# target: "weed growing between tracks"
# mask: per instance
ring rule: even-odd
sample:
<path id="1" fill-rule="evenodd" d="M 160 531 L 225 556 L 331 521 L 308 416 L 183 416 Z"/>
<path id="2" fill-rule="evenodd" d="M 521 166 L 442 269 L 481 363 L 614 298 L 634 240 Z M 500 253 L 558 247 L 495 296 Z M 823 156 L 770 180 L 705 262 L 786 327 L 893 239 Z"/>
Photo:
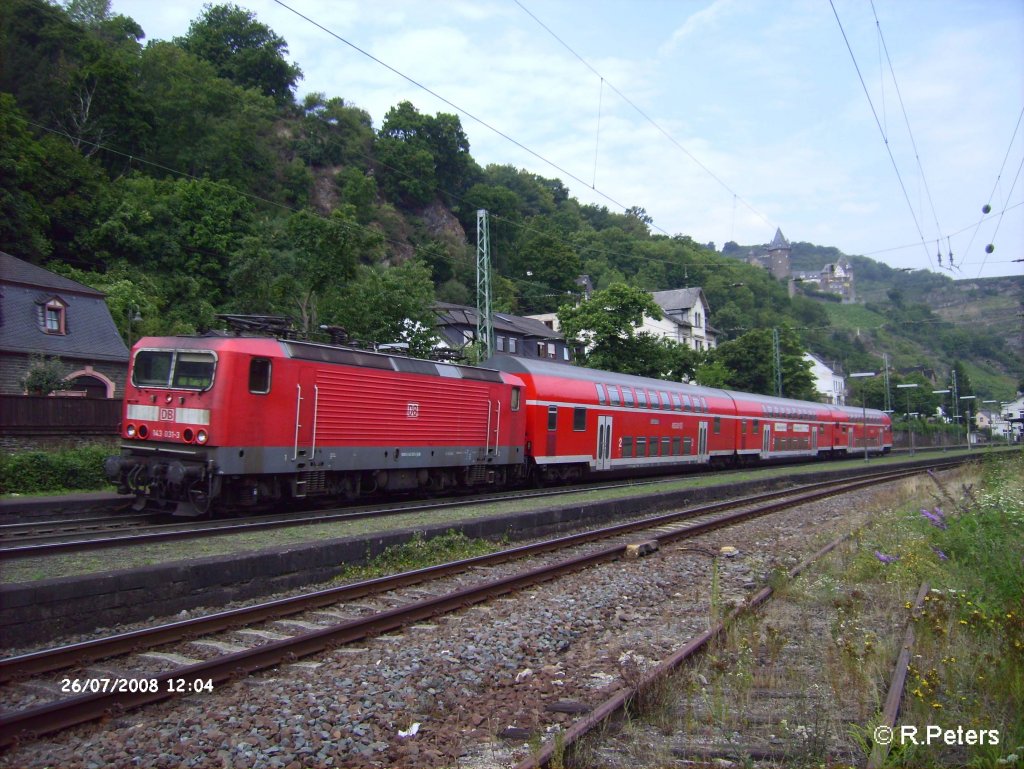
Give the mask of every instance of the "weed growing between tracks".
<path id="1" fill-rule="evenodd" d="M 928 580 L 933 587 L 915 624 L 916 639 L 899 724 L 918 727 L 918 741 L 896 742 L 888 763 L 899 766 L 935 765 L 1024 766 L 1024 528 L 1024 456 L 1001 461 L 983 460 L 979 488 L 963 488 L 963 498 L 957 501 L 951 488 L 940 483 L 934 497 L 898 519 L 893 530 L 901 535 L 887 545 L 899 559 L 886 566 L 887 571 L 906 580 Z M 998 743 L 978 735 L 971 739 L 944 732 L 961 728 L 966 731 L 998 730 Z M 925 740 L 928 725 L 943 729 L 943 735 Z"/>
<path id="2" fill-rule="evenodd" d="M 915 627 L 917 637 L 897 728 L 914 725 L 922 743 L 930 726 L 948 730 L 998 730 L 999 745 L 946 744 L 945 736 L 929 745 L 897 745 L 888 757 L 888 766 L 1024 766 L 1024 630 L 1024 457 L 1017 455 L 987 461 L 939 478 L 925 476 L 882 491 L 874 499 L 853 508 L 824 538 L 861 526 L 860 533 L 798 579 L 787 580 L 783 568 L 766 564 L 761 578 L 777 590 L 775 598 L 760 614 L 741 618 L 698 659 L 671 677 L 672 694 L 634 703 L 616 734 L 583 743 L 574 766 L 605 765 L 666 766 L 689 760 L 763 766 L 862 765 L 866 762 L 907 623 L 911 620 L 910 603 L 924 579 L 934 588 Z M 709 615 L 720 614 L 718 572 L 709 585 Z"/>
<path id="3" fill-rule="evenodd" d="M 409 542 L 387 548 L 377 556 L 368 555 L 365 564 L 345 566 L 334 580 L 333 584 L 346 584 L 428 567 L 447 562 L 466 559 L 495 552 L 507 546 L 507 542 L 494 542 L 466 537 L 463 533 L 450 530 L 444 534 L 427 540 L 419 533 Z"/>

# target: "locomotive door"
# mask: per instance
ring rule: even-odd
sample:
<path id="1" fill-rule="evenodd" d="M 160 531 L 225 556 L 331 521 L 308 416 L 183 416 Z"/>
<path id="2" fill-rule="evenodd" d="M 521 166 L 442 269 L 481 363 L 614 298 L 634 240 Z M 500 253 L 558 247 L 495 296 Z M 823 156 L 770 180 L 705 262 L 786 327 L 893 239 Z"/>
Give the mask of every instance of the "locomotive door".
<path id="1" fill-rule="evenodd" d="M 598 425 L 596 455 L 596 470 L 607 470 L 611 469 L 612 425 L 614 419 L 610 416 L 598 416 Z"/>
<path id="2" fill-rule="evenodd" d="M 708 422 L 704 421 L 700 421 L 698 427 L 698 455 L 702 456 L 708 454 Z"/>
<path id="3" fill-rule="evenodd" d="M 296 385 L 295 400 L 295 421 L 293 450 L 291 460 L 300 464 L 313 460 L 316 449 L 316 424 L 318 413 L 319 389 L 312 376 L 302 376 Z"/>

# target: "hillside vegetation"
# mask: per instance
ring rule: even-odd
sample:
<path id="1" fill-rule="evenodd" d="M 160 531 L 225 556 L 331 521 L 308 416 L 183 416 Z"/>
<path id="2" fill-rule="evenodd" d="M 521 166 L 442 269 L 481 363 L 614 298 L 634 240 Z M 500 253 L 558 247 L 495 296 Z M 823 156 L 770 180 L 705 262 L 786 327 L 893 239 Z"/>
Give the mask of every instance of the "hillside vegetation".
<path id="1" fill-rule="evenodd" d="M 711 323 L 725 341 L 746 342 L 716 356 L 669 360 L 652 372 L 665 376 L 697 375 L 720 385 L 765 387 L 740 369 L 770 359 L 771 328 L 783 329 L 786 394 L 800 393 L 801 372 L 791 364 L 806 347 L 849 370 L 880 368 L 883 351 L 896 371 L 918 371 L 943 382 L 955 360 L 963 360 L 986 397 L 1009 398 L 1022 373 L 1020 360 L 1002 335 L 953 317 L 950 305 L 933 311 L 909 288 L 897 297 L 864 286 L 869 305 L 849 308 L 800 296 L 790 300 L 786 287 L 763 271 L 719 254 L 687 237 L 653 234 L 641 201 L 623 213 L 577 202 L 561 181 L 507 165 L 478 165 L 457 114 L 424 114 L 408 101 L 392 106 L 378 127 L 358 105 L 359 94 L 295 94 L 302 70 L 287 61 L 287 43 L 250 12 L 233 5 L 208 6 L 181 38 L 143 43 L 144 31 L 131 18 L 111 15 L 105 2 L 70 2 L 66 9 L 40 0 L 5 0 L 0 10 L 0 249 L 102 289 L 123 335 L 138 335 L 192 332 L 218 327 L 217 313 L 282 314 L 293 318 L 297 334 L 317 339 L 322 325 L 344 327 L 352 338 L 378 342 L 408 341 L 416 352 L 430 349 L 433 301 L 474 304 L 476 211 L 489 210 L 495 308 L 525 315 L 576 303 L 582 273 L 601 291 L 623 284 L 648 291 L 701 285 L 711 305 Z"/>

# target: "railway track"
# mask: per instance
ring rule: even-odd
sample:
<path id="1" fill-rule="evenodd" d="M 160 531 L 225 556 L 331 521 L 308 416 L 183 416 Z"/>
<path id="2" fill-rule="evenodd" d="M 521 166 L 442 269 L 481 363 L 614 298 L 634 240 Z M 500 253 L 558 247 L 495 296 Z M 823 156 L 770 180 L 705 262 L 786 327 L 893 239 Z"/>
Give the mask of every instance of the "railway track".
<path id="1" fill-rule="evenodd" d="M 608 483 L 578 485 L 532 490 L 521 489 L 490 494 L 440 500 L 415 500 L 350 508 L 321 510 L 214 520 L 168 522 L 160 516 L 151 514 L 89 517 L 85 519 L 53 520 L 0 525 L 0 560 L 34 557 L 62 553 L 87 551 L 264 531 L 280 528 L 351 521 L 372 517 L 384 517 L 514 499 L 518 500 L 554 498 L 584 491 L 589 492 L 627 488 L 637 490 L 654 487 L 692 476 L 687 475 Z"/>
<path id="2" fill-rule="evenodd" d="M 348 643 L 387 632 L 567 574 L 595 564 L 622 558 L 633 547 L 653 549 L 676 539 L 693 536 L 779 510 L 921 472 L 920 468 L 875 474 L 855 481 L 825 483 L 653 517 L 453 563 L 185 621 L 0 661 L 0 678 L 9 689 L 18 681 L 21 702 L 0 718 L 0 746 L 8 747 L 25 738 L 54 731 L 117 712 L 220 685 L 235 678 Z M 207 660 L 187 660 L 184 655 L 155 657 L 164 663 L 154 668 L 152 657 L 140 659 L 140 650 L 180 641 L 189 637 L 222 652 Z M 68 681 L 79 681 L 80 695 L 33 704 L 40 691 L 61 689 L 61 681 L 39 677 L 83 663 L 90 666 L 63 677 Z M 451 585 L 431 584 L 429 595 L 420 587 L 405 595 L 385 592 L 409 590 L 412 585 L 497 569 L 508 571 L 504 575 L 469 584 L 463 579 Z M 306 619 L 290 619 L 291 629 L 306 629 L 285 637 L 282 632 L 251 628 L 252 624 L 299 616 L 304 612 L 316 613 L 316 623 Z M 219 641 L 207 636 L 242 626 L 261 641 L 260 645 L 241 648 L 237 641 Z M 133 656 L 112 671 L 109 662 L 98 668 L 96 662 L 130 652 Z M 367 609 L 358 602 L 372 595 L 385 602 Z M 532 559 L 526 570 L 510 569 L 510 562 Z M 567 558 L 556 553 L 570 547 L 583 550 Z M 550 553 L 550 562 L 537 567 L 532 561 Z"/>
<path id="3" fill-rule="evenodd" d="M 277 514 L 230 519 L 167 522 L 166 516 L 151 515 L 97 517 L 78 520 L 58 520 L 0 525 L 0 559 L 24 558 L 66 552 L 76 552 L 269 530 L 279 528 L 356 520 L 372 517 L 384 517 L 515 499 L 535 499 L 554 498 L 583 491 L 596 491 L 626 488 L 641 488 L 669 482 L 675 478 L 534 490 L 521 490 L 440 500 L 420 500 L 347 508 Z"/>

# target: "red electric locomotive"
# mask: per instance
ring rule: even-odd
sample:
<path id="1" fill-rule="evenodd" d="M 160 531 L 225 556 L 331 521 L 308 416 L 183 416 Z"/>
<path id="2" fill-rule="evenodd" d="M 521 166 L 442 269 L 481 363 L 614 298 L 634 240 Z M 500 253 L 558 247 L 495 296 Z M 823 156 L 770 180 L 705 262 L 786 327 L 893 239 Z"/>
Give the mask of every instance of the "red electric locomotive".
<path id="1" fill-rule="evenodd" d="M 216 507 L 247 508 L 320 494 L 354 497 L 361 493 L 509 483 L 524 480 L 524 412 L 520 405 L 522 384 L 517 378 L 492 370 L 269 337 L 206 336 L 143 338 L 133 349 L 123 411 L 121 456 L 108 458 L 106 471 L 122 493 L 135 493 L 140 508 L 148 503 L 184 515 L 201 515 Z"/>

